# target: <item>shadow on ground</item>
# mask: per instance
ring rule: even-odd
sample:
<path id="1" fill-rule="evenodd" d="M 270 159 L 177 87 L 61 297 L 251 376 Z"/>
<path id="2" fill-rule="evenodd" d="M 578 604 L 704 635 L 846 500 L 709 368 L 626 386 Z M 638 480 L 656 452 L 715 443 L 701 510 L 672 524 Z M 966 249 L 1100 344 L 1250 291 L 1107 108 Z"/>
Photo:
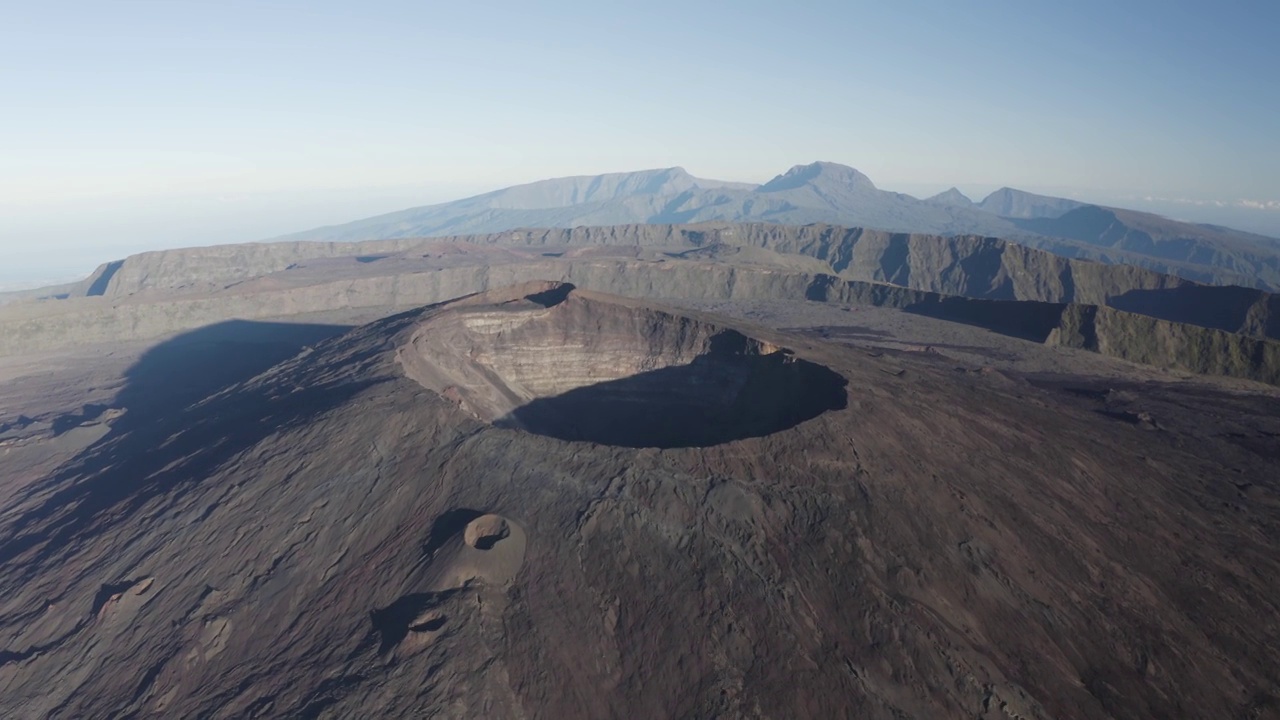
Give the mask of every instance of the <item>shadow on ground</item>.
<path id="1" fill-rule="evenodd" d="M 0 562 L 7 562 L 34 547 L 42 546 L 40 556 L 53 555 L 99 522 L 119 522 L 154 497 L 186 484 L 197 484 L 228 459 L 265 436 L 326 410 L 360 389 L 353 383 L 333 388 L 309 388 L 274 400 L 263 387 L 212 397 L 222 389 L 250 379 L 312 345 L 345 332 L 348 326 L 240 321 L 235 320 L 187 332 L 150 348 L 126 374 L 126 383 L 113 404 L 125 413 L 114 421 L 108 434 L 45 480 L 28 487 L 15 503 L 28 506 L 0 532 Z M 208 398 L 197 410 L 192 405 Z"/>
<path id="2" fill-rule="evenodd" d="M 1044 344 L 1052 331 L 1059 326 L 1067 304 L 1030 301 L 1011 301 L 978 299 L 958 297 L 944 297 L 935 302 L 921 302 L 906 306 L 905 312 L 983 328 L 999 334 Z"/>
<path id="3" fill-rule="evenodd" d="M 1269 295 L 1257 289 L 1232 286 L 1189 285 L 1170 289 L 1134 289 L 1110 299 L 1109 305 L 1117 309 L 1167 320 L 1231 332 L 1246 331 L 1272 339 L 1280 339 L 1280 295 Z M 1261 321 L 1249 327 L 1252 313 L 1261 313 L 1261 317 L 1253 316 Z"/>

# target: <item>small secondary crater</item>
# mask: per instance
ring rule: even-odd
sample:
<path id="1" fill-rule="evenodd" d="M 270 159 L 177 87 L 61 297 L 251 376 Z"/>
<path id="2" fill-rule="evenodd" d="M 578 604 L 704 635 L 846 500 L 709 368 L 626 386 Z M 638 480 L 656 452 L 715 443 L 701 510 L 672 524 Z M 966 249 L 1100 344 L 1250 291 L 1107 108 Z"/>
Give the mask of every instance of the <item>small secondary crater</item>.
<path id="1" fill-rule="evenodd" d="M 481 550 L 489 550 L 498 542 L 510 535 L 510 529 L 506 520 L 498 515 L 489 514 L 479 517 L 467 525 L 464 535 L 464 541 L 469 546 Z"/>
<path id="2" fill-rule="evenodd" d="M 779 432 L 847 404 L 846 379 L 830 369 L 795 356 L 791 351 L 724 326 L 647 307 L 630 300 L 577 290 L 565 283 L 537 283 L 473 296 L 445 306 L 425 318 L 398 356 L 409 376 L 491 424 L 560 439 L 629 447 L 669 448 L 707 446 Z"/>
<path id="3" fill-rule="evenodd" d="M 370 618 L 374 630 L 381 639 L 379 653 L 385 653 L 399 645 L 409 636 L 437 633 L 444 628 L 446 617 L 441 605 L 449 601 L 450 593 L 416 593 L 401 597 L 389 606 L 371 611 Z"/>

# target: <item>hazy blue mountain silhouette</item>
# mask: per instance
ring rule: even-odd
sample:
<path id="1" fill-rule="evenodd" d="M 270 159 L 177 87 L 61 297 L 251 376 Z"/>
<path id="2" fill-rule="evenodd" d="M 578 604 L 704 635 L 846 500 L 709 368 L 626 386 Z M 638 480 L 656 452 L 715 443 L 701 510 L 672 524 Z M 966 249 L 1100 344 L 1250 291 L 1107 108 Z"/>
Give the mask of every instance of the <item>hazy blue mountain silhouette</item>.
<path id="1" fill-rule="evenodd" d="M 934 205 L 947 207 L 974 208 L 979 206 L 955 187 L 951 188 L 943 192 L 925 199 L 924 202 Z"/>
<path id="2" fill-rule="evenodd" d="M 552 179 L 521 185 L 451 202 L 415 208 L 285 236 L 278 240 L 348 241 L 495 233 L 520 228 L 532 228 L 716 222 L 763 222 L 791 225 L 823 223 L 908 233 L 994 236 L 1064 255 L 1113 263 L 1136 264 L 1206 282 L 1226 281 L 1264 287 L 1280 287 L 1280 241 L 1228 229 L 1173 221 L 1159 216 L 1003 188 L 976 203 L 954 188 L 925 200 L 880 189 L 865 175 L 851 167 L 825 161 L 795 166 L 760 186 L 699 178 L 678 167 L 622 173 Z"/>
<path id="3" fill-rule="evenodd" d="M 355 222 L 298 233 L 280 239 L 341 241 L 496 232 L 521 227 L 563 227 L 655 223 L 685 223 L 709 221 L 763 221 L 785 224 L 832 223 L 898 231 L 949 234 L 969 233 L 1012 236 L 1023 232 L 1010 222 L 970 208 L 941 206 L 899 193 L 880 190 L 865 175 L 852 168 L 834 163 L 819 162 L 796 166 L 763 185 L 754 185 L 696 178 L 680 167 L 635 172 L 553 179 L 516 186 L 457 201 L 408 209 Z"/>

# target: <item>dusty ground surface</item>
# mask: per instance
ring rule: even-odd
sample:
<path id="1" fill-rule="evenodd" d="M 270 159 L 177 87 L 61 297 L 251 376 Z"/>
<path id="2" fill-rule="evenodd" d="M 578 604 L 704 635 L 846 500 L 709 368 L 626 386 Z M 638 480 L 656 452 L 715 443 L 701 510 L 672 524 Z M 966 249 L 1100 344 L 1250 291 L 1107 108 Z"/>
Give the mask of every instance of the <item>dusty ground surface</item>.
<path id="1" fill-rule="evenodd" d="M 1276 389 L 1240 381 L 1191 378 L 895 311 L 774 301 L 689 309 L 690 322 L 729 329 L 840 375 L 844 404 L 799 421 L 703 446 L 661 449 L 568 441 L 489 423 L 405 373 L 397 354 L 439 310 L 390 318 L 337 338 L 355 314 L 312 316 L 305 322 L 235 322 L 146 345 L 113 346 L 4 361 L 0 384 L 4 450 L 0 462 L 0 713 L 14 718 L 135 716 L 282 717 L 1278 717 L 1280 421 Z M 569 317 L 624 329 L 650 327 L 611 313 L 607 304 Z M 534 392 L 569 394 L 540 371 L 506 378 Z M 649 407 L 688 407 L 659 392 Z"/>

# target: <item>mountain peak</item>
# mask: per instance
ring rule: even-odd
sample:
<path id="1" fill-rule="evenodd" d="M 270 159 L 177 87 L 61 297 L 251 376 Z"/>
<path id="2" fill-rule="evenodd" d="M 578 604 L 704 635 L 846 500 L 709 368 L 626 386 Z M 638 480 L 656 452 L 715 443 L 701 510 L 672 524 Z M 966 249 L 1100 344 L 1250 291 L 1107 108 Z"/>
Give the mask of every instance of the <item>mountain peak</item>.
<path id="1" fill-rule="evenodd" d="M 697 186 L 697 180 L 682 167 L 674 167 L 627 173 L 618 173 L 620 181 L 619 186 L 622 191 L 637 194 L 664 194 L 674 192 L 682 192 Z"/>
<path id="2" fill-rule="evenodd" d="M 1068 199 L 1040 195 L 1007 187 L 1003 187 L 989 194 L 977 207 L 982 210 L 1004 217 L 1027 219 L 1046 217 L 1051 218 L 1059 217 L 1086 204 Z"/>
<path id="3" fill-rule="evenodd" d="M 645 196 L 672 196 L 701 187 L 702 181 L 692 176 L 682 166 L 593 175 L 561 177 L 510 187 L 460 201 L 480 207 L 511 210 L 531 210 L 568 207 L 581 204 L 618 201 L 628 197 Z"/>
<path id="4" fill-rule="evenodd" d="M 975 206 L 974 202 L 955 187 L 951 187 L 950 189 L 926 199 L 925 202 L 934 205 L 950 207 L 959 207 L 970 208 Z"/>
<path id="5" fill-rule="evenodd" d="M 760 192 L 769 192 L 793 189 L 808 184 L 837 184 L 856 187 L 861 189 L 876 190 L 875 186 L 866 175 L 851 167 L 832 162 L 818 161 L 805 165 L 797 165 L 760 187 Z"/>

